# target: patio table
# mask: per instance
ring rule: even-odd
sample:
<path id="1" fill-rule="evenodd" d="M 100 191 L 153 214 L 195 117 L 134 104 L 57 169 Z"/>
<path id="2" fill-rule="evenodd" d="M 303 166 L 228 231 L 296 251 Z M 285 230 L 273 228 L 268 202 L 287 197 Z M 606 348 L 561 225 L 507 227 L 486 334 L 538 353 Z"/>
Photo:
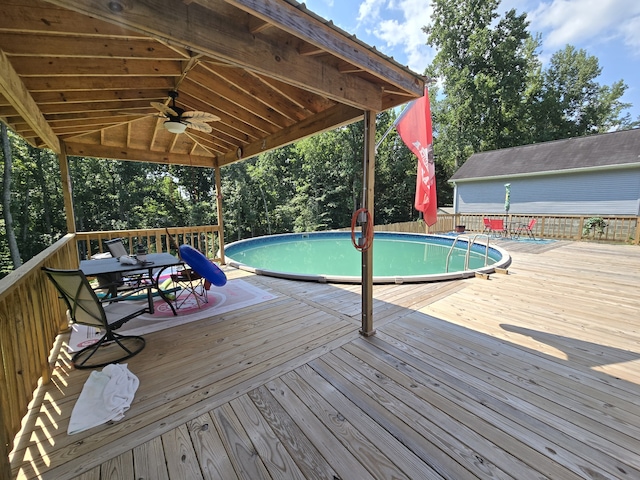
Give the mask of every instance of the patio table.
<path id="1" fill-rule="evenodd" d="M 156 253 L 154 254 L 146 254 L 146 263 L 131 265 L 122 263 L 116 258 L 109 258 L 85 260 L 80 262 L 80 269 L 86 276 L 93 277 L 110 274 L 119 273 L 130 273 L 144 270 L 148 270 L 148 278 L 151 284 L 147 290 L 150 313 L 154 312 L 153 300 L 151 292 L 151 288 L 155 288 L 158 292 L 160 296 L 170 307 L 174 315 L 178 315 L 171 301 L 159 287 L 159 279 L 161 272 L 167 268 L 183 264 L 180 259 L 168 253 Z M 158 271 L 154 276 L 154 270 Z"/>

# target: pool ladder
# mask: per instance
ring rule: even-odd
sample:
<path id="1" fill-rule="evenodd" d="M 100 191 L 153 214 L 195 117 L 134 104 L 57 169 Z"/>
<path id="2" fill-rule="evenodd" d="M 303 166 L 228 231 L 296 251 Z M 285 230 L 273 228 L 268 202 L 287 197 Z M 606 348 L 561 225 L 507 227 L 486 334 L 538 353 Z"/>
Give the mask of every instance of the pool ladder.
<path id="1" fill-rule="evenodd" d="M 478 237 L 486 238 L 485 251 L 485 267 L 488 263 L 488 258 L 489 242 L 490 240 L 489 235 L 480 233 L 482 234 L 476 234 L 471 237 L 464 235 L 460 235 L 456 236 L 448 253 L 446 261 L 446 274 L 449 270 L 449 262 L 453 251 L 459 239 L 466 240 L 468 245 L 465 256 L 464 270 L 468 270 L 469 264 L 470 252 L 473 245 Z"/>

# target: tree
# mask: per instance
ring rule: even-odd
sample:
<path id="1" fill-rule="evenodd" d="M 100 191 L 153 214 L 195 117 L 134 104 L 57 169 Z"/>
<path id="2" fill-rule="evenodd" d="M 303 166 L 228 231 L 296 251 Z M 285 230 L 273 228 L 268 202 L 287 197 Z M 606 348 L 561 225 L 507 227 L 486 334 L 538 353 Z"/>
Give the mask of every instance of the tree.
<path id="1" fill-rule="evenodd" d="M 534 53 L 540 42 L 528 33 L 526 15 L 518 15 L 511 9 L 500 20 L 496 12 L 499 0 L 435 0 L 432 23 L 424 28 L 427 38 L 427 43 L 439 50 L 428 70 L 429 75 L 443 80 L 442 97 L 436 92 L 432 96 L 432 111 L 437 133 L 434 140 L 434 150 L 438 159 L 436 163 L 452 174 L 473 152 L 501 148 L 523 143 L 525 137 L 520 123 L 526 103 L 529 74 L 540 66 Z"/>
<path id="2" fill-rule="evenodd" d="M 597 58 L 569 46 L 553 55 L 546 71 L 542 67 L 537 51 L 540 46 L 540 36 L 534 37 L 528 32 L 527 16 L 510 10 L 501 18 L 496 14 L 499 0 L 434 0 L 434 11 L 431 24 L 424 28 L 428 44 L 439 50 L 426 73 L 442 80 L 442 91 L 431 94 L 434 125 L 434 149 L 437 159 L 436 163 L 450 175 L 473 153 L 581 135 L 605 132 L 617 128 L 629 128 L 634 125 L 627 116 L 621 118 L 621 112 L 630 105 L 619 101 L 627 88 L 621 80 L 610 86 L 599 85 L 595 80 L 601 73 Z"/>
<path id="3" fill-rule="evenodd" d="M 557 52 L 551 57 L 549 66 L 542 74 L 542 82 L 539 90 L 537 103 L 533 104 L 533 122 L 545 128 L 538 128 L 532 141 L 546 141 L 597 133 L 603 133 L 629 125 L 628 117 L 621 117 L 621 112 L 631 105 L 619 101 L 627 87 L 622 80 L 615 82 L 612 86 L 600 85 L 596 81 L 602 70 L 596 57 L 589 56 L 584 49 L 577 50 L 568 44 L 564 49 Z"/>
<path id="4" fill-rule="evenodd" d="M 18 268 L 22 263 L 18 246 L 13 226 L 13 219 L 11 211 L 11 190 L 12 168 L 12 153 L 6 125 L 0 121 L 0 138 L 2 142 L 2 151 L 4 159 L 3 186 L 3 213 L 4 227 L 11 259 L 14 269 Z"/>

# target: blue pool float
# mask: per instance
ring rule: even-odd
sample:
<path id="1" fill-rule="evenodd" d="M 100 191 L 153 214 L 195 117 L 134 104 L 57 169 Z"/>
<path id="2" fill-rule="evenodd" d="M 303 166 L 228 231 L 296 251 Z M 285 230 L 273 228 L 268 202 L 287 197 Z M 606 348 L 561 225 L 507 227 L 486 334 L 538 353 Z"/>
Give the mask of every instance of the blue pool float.
<path id="1" fill-rule="evenodd" d="M 192 268 L 192 269 L 214 285 L 218 287 L 222 287 L 226 284 L 227 280 L 225 273 L 214 263 L 207 258 L 199 251 L 188 245 L 181 245 L 179 248 L 180 254 L 180 258 Z"/>

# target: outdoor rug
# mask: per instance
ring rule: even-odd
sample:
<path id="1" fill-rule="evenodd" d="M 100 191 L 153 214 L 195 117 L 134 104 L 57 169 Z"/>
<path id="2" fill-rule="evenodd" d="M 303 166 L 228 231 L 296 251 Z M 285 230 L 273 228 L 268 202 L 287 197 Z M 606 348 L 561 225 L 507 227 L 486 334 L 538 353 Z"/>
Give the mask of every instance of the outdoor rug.
<path id="1" fill-rule="evenodd" d="M 226 313 L 242 308 L 255 305 L 277 297 L 270 293 L 252 285 L 244 280 L 235 279 L 229 281 L 222 287 L 211 286 L 208 292 L 208 303 L 201 303 L 199 309 L 194 297 L 190 296 L 180 308 L 177 316 L 174 316 L 168 304 L 158 297 L 154 297 L 154 314 L 144 314 L 129 321 L 116 331 L 124 335 L 141 335 L 188 323 L 205 318 Z M 69 342 L 68 352 L 74 352 L 97 341 L 101 335 L 99 329 L 82 325 L 73 325 Z"/>

